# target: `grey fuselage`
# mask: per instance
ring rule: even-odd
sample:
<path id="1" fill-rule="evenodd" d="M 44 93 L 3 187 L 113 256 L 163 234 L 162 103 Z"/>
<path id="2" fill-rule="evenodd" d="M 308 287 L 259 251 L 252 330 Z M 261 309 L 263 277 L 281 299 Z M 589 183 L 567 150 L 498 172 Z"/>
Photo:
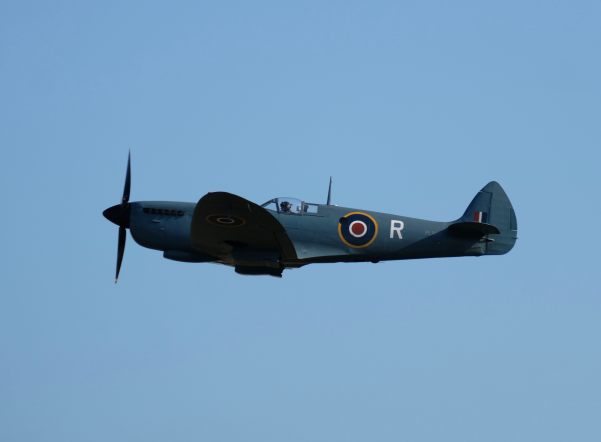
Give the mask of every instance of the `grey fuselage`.
<path id="1" fill-rule="evenodd" d="M 462 256 L 475 256 L 507 253 L 504 249 L 494 249 L 487 238 L 463 238 L 452 234 L 446 229 L 454 222 L 438 222 L 376 212 L 326 205 L 315 204 L 316 213 L 292 214 L 269 210 L 270 214 L 283 226 L 295 249 L 296 258 L 283 260 L 278 264 L 283 268 L 298 267 L 312 263 L 353 262 L 376 262 L 384 260 L 394 260 Z M 143 247 L 163 251 L 165 258 L 186 262 L 217 262 L 229 265 L 249 265 L 248 259 L 238 262 L 235 253 L 228 256 L 211 256 L 193 247 L 191 239 L 191 227 L 196 203 L 160 201 L 141 201 L 130 203 L 130 231 L 135 241 Z M 369 245 L 358 247 L 346 244 L 340 233 L 340 218 L 355 212 L 369 215 L 376 221 L 377 231 Z"/>

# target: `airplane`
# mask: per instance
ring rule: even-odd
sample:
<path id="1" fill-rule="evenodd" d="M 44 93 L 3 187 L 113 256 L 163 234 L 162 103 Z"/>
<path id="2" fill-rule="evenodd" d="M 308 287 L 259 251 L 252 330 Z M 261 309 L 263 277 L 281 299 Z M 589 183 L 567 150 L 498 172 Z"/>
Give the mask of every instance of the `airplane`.
<path id="1" fill-rule="evenodd" d="M 189 263 L 218 263 L 234 267 L 236 273 L 244 275 L 268 275 L 281 278 L 284 269 L 293 269 L 316 263 L 363 262 L 467 256 L 501 255 L 511 251 L 517 239 L 517 219 L 512 205 L 501 185 L 494 181 L 487 184 L 478 192 L 461 217 L 451 222 L 440 222 L 378 212 L 331 205 L 332 179 L 330 179 L 326 204 L 309 203 L 295 198 L 282 197 L 270 199 L 261 206 L 235 194 L 224 192 L 209 192 L 197 202 L 153 201 L 129 202 L 131 185 L 131 155 L 128 155 L 125 183 L 121 203 L 105 209 L 102 215 L 119 227 L 115 283 L 118 280 L 125 248 L 127 228 L 137 244 L 147 248 L 162 251 L 164 258 Z"/>

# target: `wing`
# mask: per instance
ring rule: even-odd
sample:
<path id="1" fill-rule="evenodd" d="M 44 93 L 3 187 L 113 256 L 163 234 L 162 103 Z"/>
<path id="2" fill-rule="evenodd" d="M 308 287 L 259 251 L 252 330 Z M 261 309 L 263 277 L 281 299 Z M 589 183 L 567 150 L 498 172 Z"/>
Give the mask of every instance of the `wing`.
<path id="1" fill-rule="evenodd" d="M 224 192 L 215 192 L 207 194 L 199 200 L 194 211 L 191 228 L 191 237 L 192 245 L 203 252 L 234 263 L 238 261 L 293 260 L 297 258 L 294 247 L 282 225 L 265 209 L 254 203 L 236 195 Z"/>

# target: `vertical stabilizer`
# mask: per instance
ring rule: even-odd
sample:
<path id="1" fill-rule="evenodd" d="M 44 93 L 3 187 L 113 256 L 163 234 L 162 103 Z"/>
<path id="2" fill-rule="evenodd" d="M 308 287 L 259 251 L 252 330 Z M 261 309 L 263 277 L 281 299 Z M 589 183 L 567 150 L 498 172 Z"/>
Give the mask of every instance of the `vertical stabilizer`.
<path id="1" fill-rule="evenodd" d="M 499 234 L 489 234 L 485 254 L 504 254 L 510 251 L 513 247 L 517 238 L 517 221 L 514 209 L 507 195 L 499 183 L 492 181 L 482 188 L 474 198 L 463 215 L 459 222 L 468 223 L 480 223 L 492 225 L 498 229 Z"/>

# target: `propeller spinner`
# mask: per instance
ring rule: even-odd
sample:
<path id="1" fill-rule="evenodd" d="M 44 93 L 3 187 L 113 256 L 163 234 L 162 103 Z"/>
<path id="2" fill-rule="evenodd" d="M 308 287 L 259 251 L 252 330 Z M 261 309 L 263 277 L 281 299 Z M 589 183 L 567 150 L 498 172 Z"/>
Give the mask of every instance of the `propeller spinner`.
<path id="1" fill-rule="evenodd" d="M 131 170 L 130 159 L 131 155 L 129 152 L 125 183 L 121 204 L 113 206 L 104 210 L 103 215 L 110 221 L 119 226 L 118 238 L 117 261 L 116 266 L 115 283 L 117 283 L 123 258 L 126 241 L 126 229 L 129 228 L 130 220 L 130 207 L 129 202 L 131 183 Z"/>

